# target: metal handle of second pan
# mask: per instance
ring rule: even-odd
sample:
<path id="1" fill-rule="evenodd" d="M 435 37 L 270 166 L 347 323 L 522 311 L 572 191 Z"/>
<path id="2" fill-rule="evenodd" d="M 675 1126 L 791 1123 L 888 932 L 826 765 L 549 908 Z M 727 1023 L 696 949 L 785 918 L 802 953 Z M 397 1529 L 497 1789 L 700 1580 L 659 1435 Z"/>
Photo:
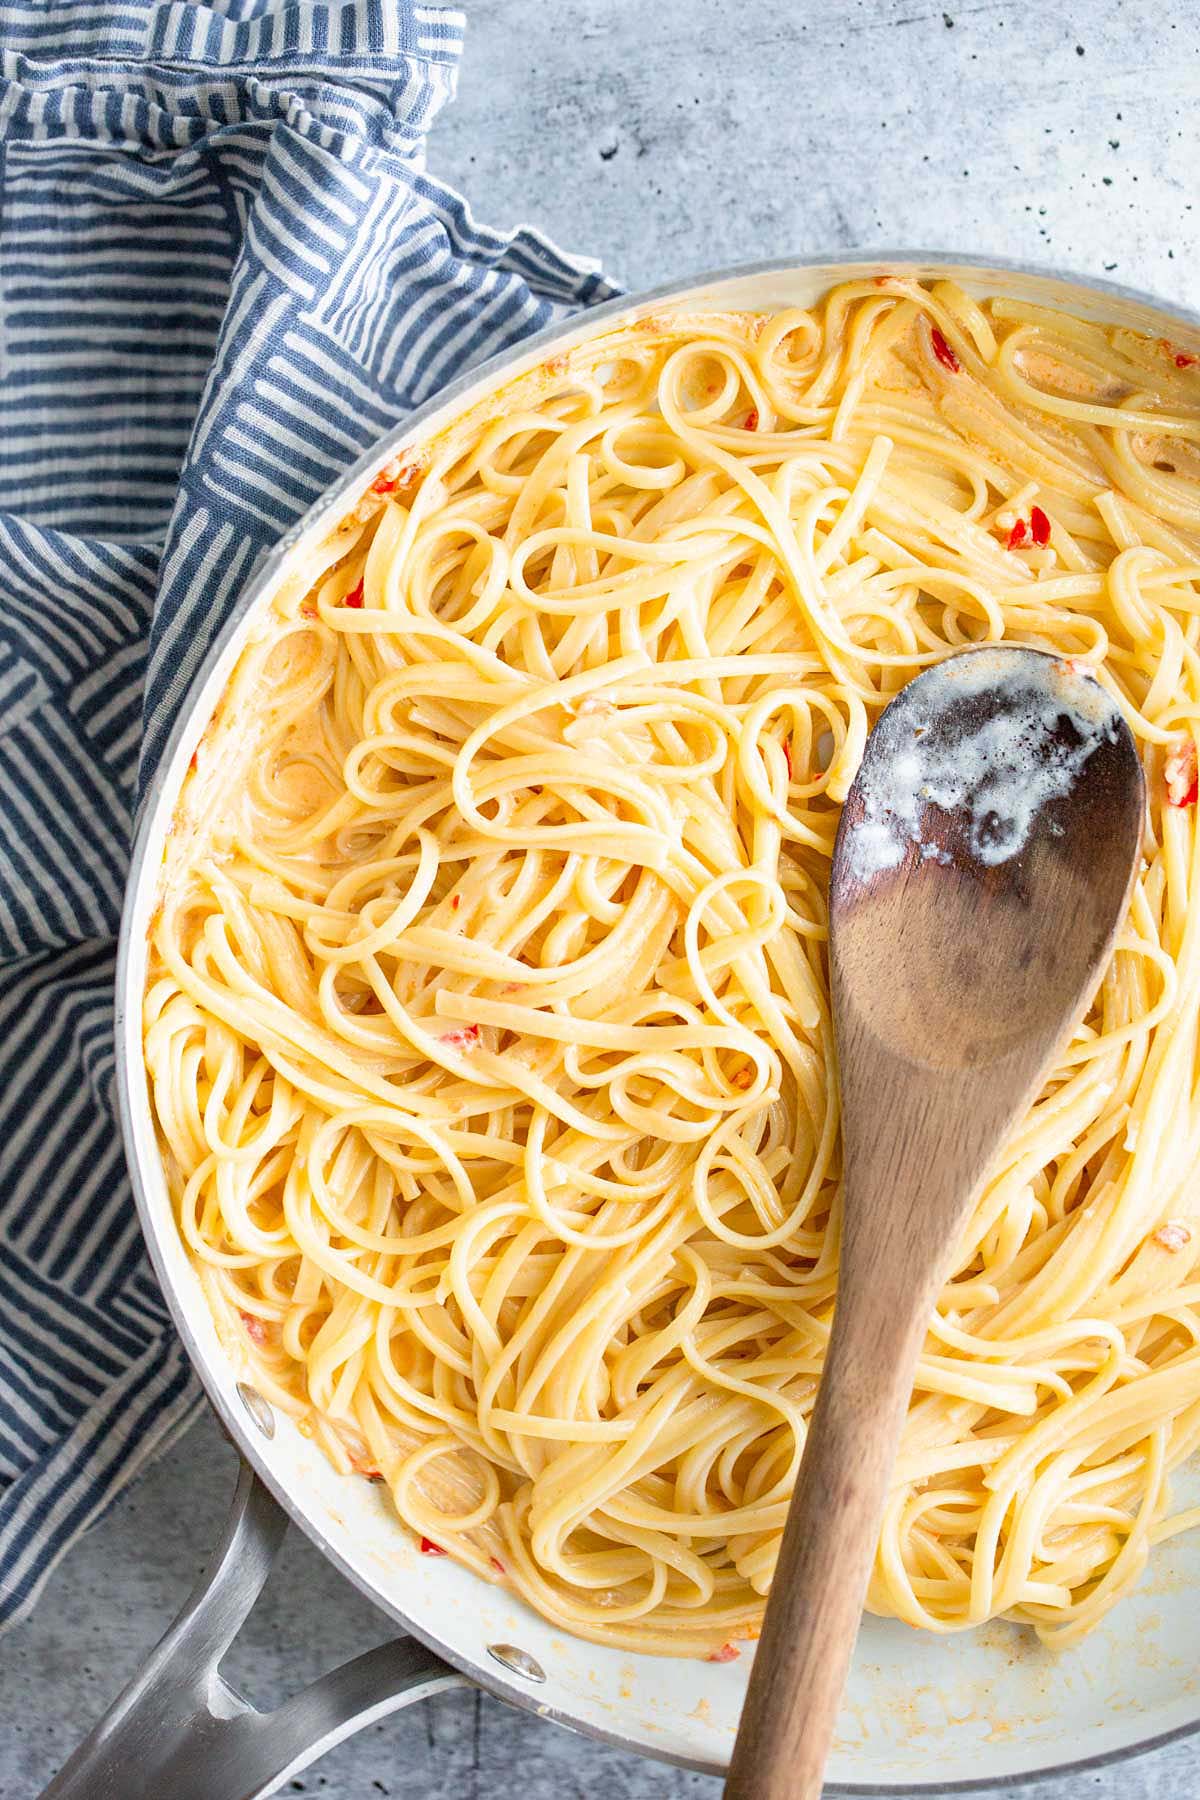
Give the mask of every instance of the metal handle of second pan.
<path id="1" fill-rule="evenodd" d="M 287 1528 L 287 1516 L 248 1464 L 243 1463 L 226 1529 L 208 1567 L 170 1628 L 132 1681 L 46 1789 L 40 1800 L 223 1800 L 262 1800 L 346 1737 L 395 1711 L 448 1689 L 470 1685 L 464 1677 L 410 1637 L 391 1640 L 336 1668 L 268 1714 L 258 1711 L 222 1678 L 220 1664 L 260 1595 Z"/>

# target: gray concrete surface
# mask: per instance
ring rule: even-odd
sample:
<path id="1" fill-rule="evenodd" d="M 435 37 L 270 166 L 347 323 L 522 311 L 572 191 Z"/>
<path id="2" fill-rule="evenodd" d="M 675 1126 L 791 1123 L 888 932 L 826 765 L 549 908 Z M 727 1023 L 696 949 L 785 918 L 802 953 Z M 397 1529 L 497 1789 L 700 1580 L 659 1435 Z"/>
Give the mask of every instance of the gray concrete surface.
<path id="1" fill-rule="evenodd" d="M 980 0 L 782 0 L 466 0 L 469 28 L 459 97 L 435 129 L 429 163 L 472 196 L 481 215 L 496 222 L 535 221 L 565 245 L 602 255 L 610 272 L 635 288 L 732 260 L 841 248 L 908 245 L 1000 254 L 1102 275 L 1183 300 L 1196 299 L 1200 229 L 1196 102 L 1200 97 L 1200 33 L 1190 0 L 1077 0 L 1071 5 Z"/>
<path id="2" fill-rule="evenodd" d="M 430 165 L 469 194 L 480 216 L 500 224 L 530 218 L 636 287 L 734 259 L 855 246 L 922 245 L 1031 259 L 1125 281 L 1195 304 L 1200 268 L 1200 182 L 1195 121 L 1200 93 L 1200 35 L 1187 0 L 1080 0 L 1072 7 L 973 0 L 944 9 L 915 0 L 468 0 L 469 34 L 460 97 L 433 134 Z M 0 1644 L 0 1800 L 30 1800 L 136 1666 L 189 1588 L 233 1489 L 233 1456 L 208 1418 L 66 1560 L 32 1620 Z M 587 1743 L 473 1695 L 450 1695 L 351 1740 L 286 1790 L 337 1800 L 514 1800 L 678 1800 L 717 1796 L 719 1784 Z M 266 1704 L 387 1633 L 387 1624 L 295 1535 L 229 1667 L 233 1679 Z M 1194 1800 L 1198 1749 L 1183 1745 L 1125 1764 L 1047 1785 L 1005 1790 L 1012 1800 Z"/>

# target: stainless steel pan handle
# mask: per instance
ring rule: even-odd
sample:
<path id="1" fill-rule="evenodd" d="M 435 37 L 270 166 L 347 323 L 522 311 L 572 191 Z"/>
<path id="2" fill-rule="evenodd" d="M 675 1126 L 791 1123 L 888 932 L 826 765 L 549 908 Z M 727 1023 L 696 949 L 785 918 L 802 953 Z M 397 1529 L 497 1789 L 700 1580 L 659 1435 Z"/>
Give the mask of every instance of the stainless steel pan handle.
<path id="1" fill-rule="evenodd" d="M 329 1672 L 271 1713 L 258 1712 L 221 1677 L 220 1664 L 260 1594 L 287 1528 L 287 1517 L 247 1463 L 243 1465 L 226 1529 L 209 1565 L 178 1616 L 145 1665 L 48 1787 L 41 1800 L 250 1800 L 261 1800 L 341 1740 L 392 1712 L 441 1691 L 468 1685 L 466 1679 L 414 1640 L 397 1638 Z"/>

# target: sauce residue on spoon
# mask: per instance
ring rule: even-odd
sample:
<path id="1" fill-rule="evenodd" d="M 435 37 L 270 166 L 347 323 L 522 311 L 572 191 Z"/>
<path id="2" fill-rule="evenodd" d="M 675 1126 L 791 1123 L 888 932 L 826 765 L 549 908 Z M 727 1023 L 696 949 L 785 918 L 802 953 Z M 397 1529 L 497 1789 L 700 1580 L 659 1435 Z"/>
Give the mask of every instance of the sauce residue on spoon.
<path id="1" fill-rule="evenodd" d="M 1021 853 L 1042 810 L 1071 792 L 1088 760 L 1103 743 L 1115 741 L 1120 725 L 1120 710 L 1103 688 L 1075 663 L 1033 651 L 1017 656 L 1007 648 L 966 652 L 949 660 L 917 682 L 922 697 L 907 703 L 903 692 L 879 722 L 884 739 L 865 759 L 857 781 L 863 810 L 848 822 L 847 854 L 851 873 L 861 882 L 900 866 L 913 851 L 921 861 L 952 862 L 939 827 L 946 814 L 960 817 L 972 856 L 983 866 L 994 867 Z"/>

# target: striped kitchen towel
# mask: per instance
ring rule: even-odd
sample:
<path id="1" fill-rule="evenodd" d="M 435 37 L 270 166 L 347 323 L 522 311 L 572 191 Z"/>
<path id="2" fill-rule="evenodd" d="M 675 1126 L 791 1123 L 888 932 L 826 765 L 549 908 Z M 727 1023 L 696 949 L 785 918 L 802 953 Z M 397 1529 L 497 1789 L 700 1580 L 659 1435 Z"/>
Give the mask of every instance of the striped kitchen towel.
<path id="1" fill-rule="evenodd" d="M 463 26 L 458 13 L 400 0 L 13 0 L 0 4 L 0 700 L 0 1624 L 26 1613 L 56 1560 L 187 1421 L 199 1395 L 144 1257 L 115 1122 L 112 1033 L 114 951 L 133 810 L 195 669 L 258 557 L 360 451 L 465 365 L 614 290 L 592 267 L 568 259 L 529 229 L 504 235 L 479 227 L 461 198 L 425 173 L 424 134 L 453 89 Z"/>

